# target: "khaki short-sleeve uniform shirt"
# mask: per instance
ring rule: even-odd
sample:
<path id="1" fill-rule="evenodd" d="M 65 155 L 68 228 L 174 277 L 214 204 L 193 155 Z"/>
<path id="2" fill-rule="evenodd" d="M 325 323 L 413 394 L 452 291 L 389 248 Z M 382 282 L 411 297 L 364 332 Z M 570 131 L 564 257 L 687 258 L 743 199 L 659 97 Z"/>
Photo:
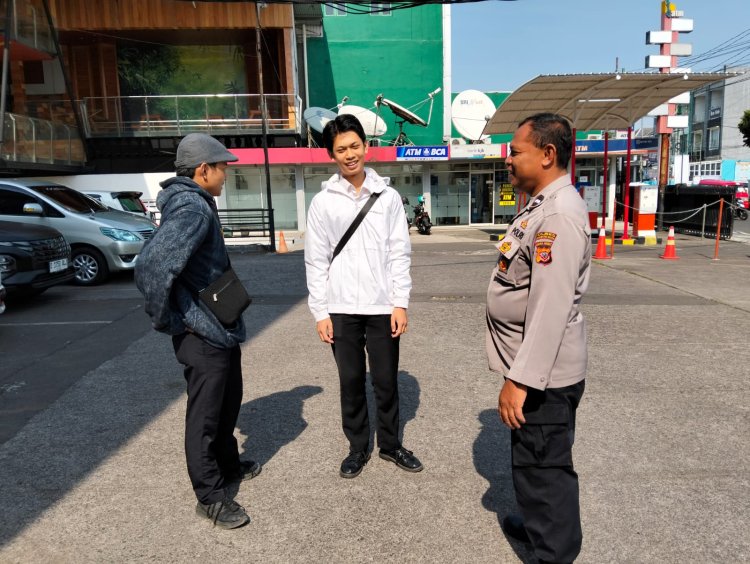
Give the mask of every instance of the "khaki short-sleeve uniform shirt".
<path id="1" fill-rule="evenodd" d="M 487 295 L 487 321 L 486 346 L 490 369 L 516 382 L 541 390 L 568 386 L 585 379 L 587 362 L 586 326 L 580 310 L 581 299 L 588 286 L 591 255 L 590 229 L 586 205 L 565 174 L 545 187 L 512 221 L 504 238 L 498 243 L 499 257 L 491 278 Z"/>

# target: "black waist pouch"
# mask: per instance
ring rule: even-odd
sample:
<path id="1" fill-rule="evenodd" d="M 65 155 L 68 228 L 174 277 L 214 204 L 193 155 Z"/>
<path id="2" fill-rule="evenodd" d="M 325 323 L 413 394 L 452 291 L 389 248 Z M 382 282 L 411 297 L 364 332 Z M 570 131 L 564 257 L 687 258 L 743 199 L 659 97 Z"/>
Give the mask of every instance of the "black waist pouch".
<path id="1" fill-rule="evenodd" d="M 206 306 L 223 325 L 229 327 L 234 325 L 252 301 L 233 269 L 231 267 L 220 276 L 220 277 L 198 293 L 200 299 Z"/>

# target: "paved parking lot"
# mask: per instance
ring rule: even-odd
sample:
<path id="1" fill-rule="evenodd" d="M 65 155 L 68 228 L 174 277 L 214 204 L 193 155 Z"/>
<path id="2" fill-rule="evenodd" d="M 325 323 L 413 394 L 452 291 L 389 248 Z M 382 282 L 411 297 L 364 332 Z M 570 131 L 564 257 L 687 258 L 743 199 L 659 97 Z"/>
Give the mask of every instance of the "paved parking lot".
<path id="1" fill-rule="evenodd" d="M 304 267 L 298 242 L 288 255 L 236 254 L 232 262 L 256 299 L 246 314 L 251 336 L 243 349 L 245 389 L 238 429 L 242 449 L 265 465 L 262 475 L 238 489 L 237 497 L 254 521 L 237 531 L 216 531 L 193 515 L 194 500 L 183 463 L 184 382 L 167 338 L 150 331 L 129 277 L 95 289 L 52 288 L 39 303 L 0 316 L 3 368 L 0 412 L 5 422 L 22 394 L 45 387 L 27 374 L 47 374 L 47 382 L 66 381 L 54 395 L 39 401 L 32 418 L 7 429 L 0 451 L 0 562 L 192 562 L 196 561 L 347 562 L 533 562 L 525 547 L 504 537 L 498 520 L 513 507 L 508 458 L 508 432 L 502 428 L 494 410 L 500 381 L 486 369 L 483 346 L 484 296 L 496 253 L 480 231 L 438 230 L 428 239 L 414 236 L 413 277 L 415 282 L 408 335 L 403 339 L 400 382 L 405 445 L 421 457 L 427 470 L 410 475 L 375 457 L 356 480 L 340 480 L 337 468 L 347 449 L 340 427 L 337 378 L 330 350 L 317 340 L 305 301 Z M 590 335 L 589 379 L 579 415 L 575 460 L 581 479 L 584 546 L 579 562 L 741 562 L 750 560 L 750 523 L 747 356 L 750 333 L 750 245 L 722 242 L 720 261 L 712 261 L 713 242 L 678 236 L 679 262 L 660 261 L 657 247 L 616 248 L 616 260 L 595 264 L 584 308 Z M 17 349 L 33 345 L 38 351 L 24 360 Z M 49 325 L 56 320 L 78 324 Z M 24 387 L 5 386 L 23 380 Z"/>

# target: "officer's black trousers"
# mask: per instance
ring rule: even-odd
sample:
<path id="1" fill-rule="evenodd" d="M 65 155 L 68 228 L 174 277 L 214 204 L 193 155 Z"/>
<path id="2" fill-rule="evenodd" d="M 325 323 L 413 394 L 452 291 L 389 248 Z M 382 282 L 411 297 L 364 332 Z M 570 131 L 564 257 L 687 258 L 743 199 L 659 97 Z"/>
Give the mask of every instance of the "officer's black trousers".
<path id="1" fill-rule="evenodd" d="M 241 352 L 239 346 L 229 349 L 216 348 L 193 334 L 187 333 L 173 337 L 173 344 L 177 360 L 184 365 L 184 375 L 187 382 L 187 403 L 185 433 L 185 451 L 189 476 L 196 496 L 201 503 L 208 504 L 224 499 L 225 482 L 222 475 L 236 471 L 239 467 L 238 447 L 234 432 L 242 400 Z"/>
<path id="2" fill-rule="evenodd" d="M 365 388 L 366 380 L 365 349 L 367 353 L 377 409 L 377 439 L 379 448 L 389 450 L 399 448 L 399 402 L 397 380 L 399 353 L 399 338 L 391 337 L 391 315 L 365 315 L 331 314 L 334 336 L 333 351 L 339 373 L 343 431 L 350 444 L 350 452 L 366 451 L 369 447 L 370 427 Z"/>
<path id="3" fill-rule="evenodd" d="M 582 381 L 574 385 L 542 391 L 529 388 L 523 410 L 526 423 L 511 433 L 512 464 L 513 481 L 518 506 L 537 558 L 546 562 L 566 563 L 573 562 L 580 552 L 582 541 L 579 504 L 578 477 L 573 467 L 572 450 L 574 439 L 576 411 L 586 384 Z"/>

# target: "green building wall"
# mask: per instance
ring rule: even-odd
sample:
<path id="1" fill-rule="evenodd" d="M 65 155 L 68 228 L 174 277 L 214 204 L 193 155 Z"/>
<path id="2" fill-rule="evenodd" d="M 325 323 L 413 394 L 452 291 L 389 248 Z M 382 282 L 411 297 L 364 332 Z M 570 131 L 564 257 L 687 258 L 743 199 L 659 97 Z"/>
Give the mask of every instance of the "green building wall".
<path id="1" fill-rule="evenodd" d="M 351 14 L 323 17 L 324 34 L 322 38 L 309 38 L 308 43 L 308 77 L 310 106 L 334 108 L 344 96 L 350 97 L 347 103 L 372 109 L 379 94 L 409 109 L 427 122 L 429 110 L 429 101 L 421 107 L 412 107 L 426 98 L 428 93 L 443 85 L 443 50 L 442 5 L 427 5 L 418 8 L 395 10 L 389 15 Z M 435 145 L 443 143 L 442 93 L 436 97 L 429 128 L 404 123 L 404 132 L 415 145 Z M 385 106 L 379 112 L 388 129 L 382 139 L 386 144 L 398 135 L 396 116 Z"/>

